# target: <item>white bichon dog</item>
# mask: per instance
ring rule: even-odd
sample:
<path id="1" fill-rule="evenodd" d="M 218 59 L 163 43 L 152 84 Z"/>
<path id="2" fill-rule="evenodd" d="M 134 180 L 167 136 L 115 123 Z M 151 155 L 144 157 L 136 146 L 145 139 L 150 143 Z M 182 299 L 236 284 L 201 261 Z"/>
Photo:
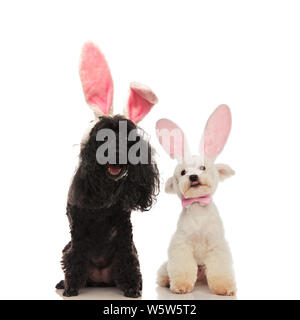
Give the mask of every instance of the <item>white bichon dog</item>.
<path id="1" fill-rule="evenodd" d="M 200 156 L 191 156 L 188 150 L 187 142 L 181 129 L 172 121 L 165 119 L 159 120 L 156 125 L 156 132 L 161 144 L 171 157 L 179 160 L 172 177 L 167 180 L 165 188 L 166 192 L 177 194 L 181 200 L 183 208 L 178 222 L 177 229 L 172 238 L 168 251 L 168 261 L 161 266 L 158 272 L 157 284 L 164 287 L 170 286 L 171 291 L 175 293 L 187 293 L 192 291 L 197 280 L 206 279 L 211 292 L 220 295 L 236 295 L 236 288 L 234 274 L 232 266 L 232 257 L 228 244 L 225 239 L 223 225 L 216 206 L 212 199 L 219 182 L 233 175 L 234 171 L 227 164 L 215 164 L 214 160 L 222 150 L 230 133 L 231 125 L 231 116 L 230 109 L 225 105 L 220 105 L 208 119 L 200 145 Z"/>

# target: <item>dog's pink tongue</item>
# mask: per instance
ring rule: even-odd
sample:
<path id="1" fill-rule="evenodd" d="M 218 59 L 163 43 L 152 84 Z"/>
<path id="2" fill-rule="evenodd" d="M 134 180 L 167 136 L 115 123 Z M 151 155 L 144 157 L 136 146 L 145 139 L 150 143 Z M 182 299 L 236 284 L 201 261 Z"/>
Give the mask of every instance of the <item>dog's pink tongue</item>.
<path id="1" fill-rule="evenodd" d="M 112 166 L 112 165 L 108 167 L 108 172 L 112 175 L 118 175 L 120 173 L 121 169 L 119 166 Z"/>

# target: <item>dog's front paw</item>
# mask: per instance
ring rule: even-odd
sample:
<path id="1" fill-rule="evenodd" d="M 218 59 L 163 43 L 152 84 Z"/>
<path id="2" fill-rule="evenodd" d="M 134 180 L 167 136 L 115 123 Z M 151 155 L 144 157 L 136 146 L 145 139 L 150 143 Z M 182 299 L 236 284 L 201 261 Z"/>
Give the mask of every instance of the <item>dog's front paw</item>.
<path id="1" fill-rule="evenodd" d="M 221 277 L 217 277 L 219 278 L 214 278 L 209 280 L 208 283 L 208 285 L 210 289 L 214 294 L 218 295 L 231 296 L 235 296 L 236 294 L 236 289 L 235 282 L 233 279 Z"/>
<path id="2" fill-rule="evenodd" d="M 124 290 L 124 296 L 132 298 L 139 298 L 141 295 L 141 291 L 140 289 L 136 289 L 130 288 L 131 289 Z"/>
<path id="3" fill-rule="evenodd" d="M 71 288 L 66 288 L 63 293 L 63 296 L 69 297 L 73 296 L 77 296 L 78 294 L 78 289 L 73 288 L 69 287 Z"/>
<path id="4" fill-rule="evenodd" d="M 184 282 L 175 281 L 177 282 L 171 282 L 170 288 L 173 293 L 179 294 L 183 294 L 191 292 L 193 290 L 194 286 L 193 284 L 186 282 L 182 281 Z"/>
<path id="5" fill-rule="evenodd" d="M 64 285 L 64 280 L 62 280 L 58 283 L 57 283 L 55 288 L 58 289 L 64 289 L 65 288 Z"/>

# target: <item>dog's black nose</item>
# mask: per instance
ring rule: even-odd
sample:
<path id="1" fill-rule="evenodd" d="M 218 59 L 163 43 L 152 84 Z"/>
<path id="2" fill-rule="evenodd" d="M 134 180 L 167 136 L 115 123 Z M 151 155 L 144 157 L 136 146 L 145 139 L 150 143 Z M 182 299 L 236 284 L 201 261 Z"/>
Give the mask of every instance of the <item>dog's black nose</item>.
<path id="1" fill-rule="evenodd" d="M 189 178 L 190 181 L 193 182 L 197 181 L 198 179 L 198 175 L 190 175 Z"/>

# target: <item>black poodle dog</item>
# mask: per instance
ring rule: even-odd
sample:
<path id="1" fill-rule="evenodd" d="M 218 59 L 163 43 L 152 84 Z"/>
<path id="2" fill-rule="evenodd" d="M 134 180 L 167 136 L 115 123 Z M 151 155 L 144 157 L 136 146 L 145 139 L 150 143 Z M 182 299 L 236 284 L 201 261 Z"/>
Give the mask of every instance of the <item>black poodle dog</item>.
<path id="1" fill-rule="evenodd" d="M 159 190 L 159 175 L 157 167 L 153 160 L 153 150 L 140 128 L 135 139 L 128 139 L 129 133 L 138 127 L 132 122 L 121 115 L 100 117 L 98 121 L 92 129 L 86 142 L 82 143 L 81 148 L 79 165 L 76 171 L 68 193 L 67 214 L 69 221 L 71 236 L 71 241 L 63 248 L 62 267 L 66 277 L 56 285 L 56 289 L 64 289 L 63 296 L 78 296 L 79 289 L 86 286 L 116 286 L 122 290 L 125 296 L 132 297 L 140 297 L 142 288 L 142 281 L 137 252 L 133 240 L 130 216 L 132 210 L 148 211 L 152 205 Z M 121 154 L 127 156 L 127 164 L 114 163 L 99 164 L 99 160 L 96 156 L 97 149 L 108 140 L 98 141 L 97 134 L 102 129 L 111 129 L 117 136 L 116 151 L 116 160 Z M 128 153 L 131 147 L 138 142 L 144 146 L 140 150 L 147 150 L 147 163 L 131 164 L 128 158 Z M 126 144 L 119 140 L 120 122 L 126 122 L 127 130 Z"/>

